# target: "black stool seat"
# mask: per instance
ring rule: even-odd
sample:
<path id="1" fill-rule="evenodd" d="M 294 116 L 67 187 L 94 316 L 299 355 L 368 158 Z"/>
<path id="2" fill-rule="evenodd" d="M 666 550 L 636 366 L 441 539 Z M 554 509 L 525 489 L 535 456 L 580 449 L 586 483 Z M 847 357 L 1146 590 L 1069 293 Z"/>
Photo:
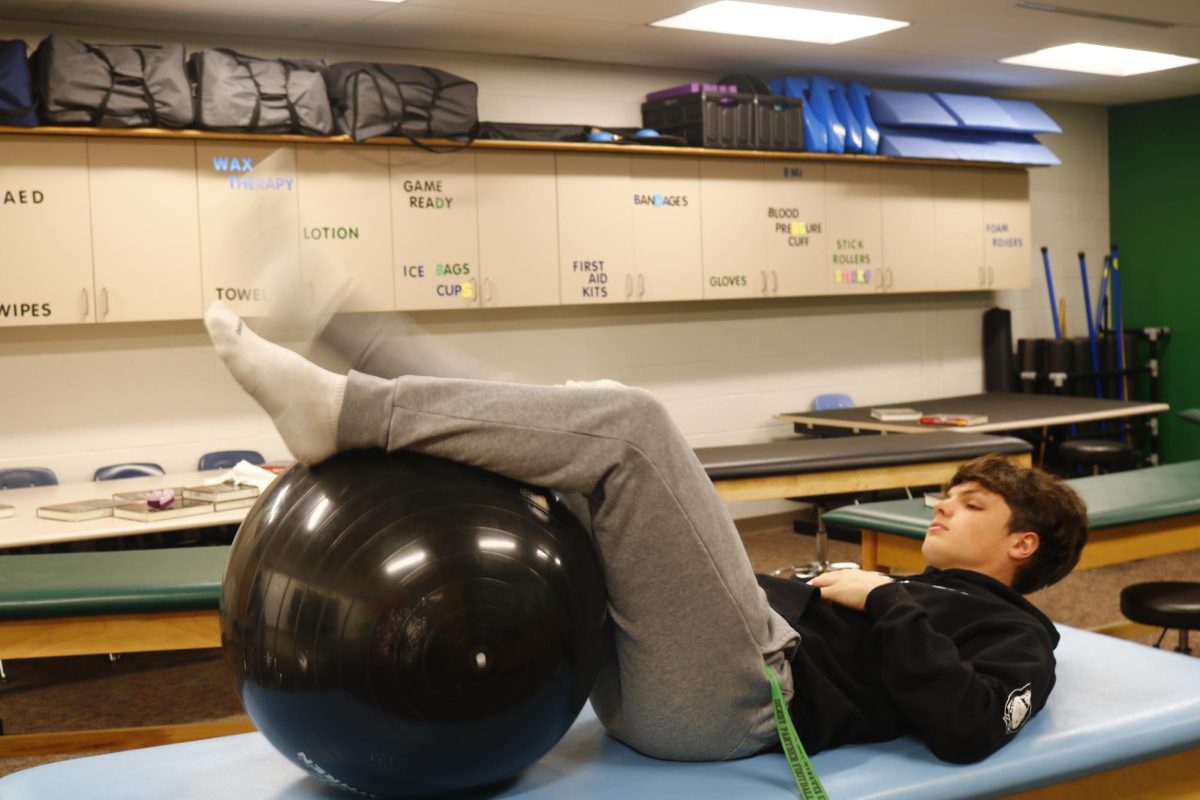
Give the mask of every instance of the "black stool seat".
<path id="1" fill-rule="evenodd" d="M 1065 442 L 1059 446 L 1059 453 L 1064 459 L 1078 463 L 1111 466 L 1134 466 L 1140 457 L 1138 453 L 1132 446 L 1117 441 L 1098 439 L 1078 439 Z"/>
<path id="2" fill-rule="evenodd" d="M 1120 610 L 1123 615 L 1133 621 L 1152 626 L 1183 630 L 1200 630 L 1200 582 L 1146 582 L 1125 587 L 1120 593 Z"/>

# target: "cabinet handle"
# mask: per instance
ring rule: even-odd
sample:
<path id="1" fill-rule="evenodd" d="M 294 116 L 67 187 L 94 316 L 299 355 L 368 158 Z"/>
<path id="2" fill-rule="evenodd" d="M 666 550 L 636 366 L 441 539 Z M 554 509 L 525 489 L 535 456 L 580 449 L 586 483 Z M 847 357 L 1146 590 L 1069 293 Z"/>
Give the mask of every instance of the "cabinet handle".
<path id="1" fill-rule="evenodd" d="M 892 288 L 894 285 L 894 274 L 892 268 L 886 268 L 887 276 L 887 284 L 888 288 Z"/>
<path id="2" fill-rule="evenodd" d="M 83 309 L 82 318 L 86 319 L 90 314 L 89 294 L 88 290 L 85 286 L 82 291 Z"/>
<path id="3" fill-rule="evenodd" d="M 771 270 L 772 284 L 771 293 L 777 293 L 778 289 L 778 276 L 776 270 Z"/>
<path id="4" fill-rule="evenodd" d="M 979 281 L 978 285 L 981 287 L 986 287 L 986 268 L 983 266 L 979 266 Z"/>
<path id="5" fill-rule="evenodd" d="M 644 273 L 638 273 L 638 297 L 639 299 L 644 296 L 645 290 L 645 286 Z"/>
<path id="6" fill-rule="evenodd" d="M 489 305 L 492 301 L 492 283 L 490 278 L 483 278 L 484 294 L 484 303 Z"/>
<path id="7" fill-rule="evenodd" d="M 102 306 L 103 310 L 101 315 L 103 318 L 107 318 L 109 311 L 109 299 L 107 287 L 102 287 L 101 291 L 101 295 L 103 302 Z"/>
<path id="8" fill-rule="evenodd" d="M 765 295 L 768 291 L 768 284 L 767 271 L 762 269 L 761 274 L 762 282 L 762 286 L 761 293 Z"/>
<path id="9" fill-rule="evenodd" d="M 630 299 L 633 295 L 633 277 L 632 273 L 627 273 L 626 278 L 626 297 Z"/>
<path id="10" fill-rule="evenodd" d="M 988 266 L 988 286 L 994 285 L 994 268 Z"/>
<path id="11" fill-rule="evenodd" d="M 472 301 L 469 301 L 473 304 L 475 298 L 479 298 L 478 286 L 477 282 L 475 278 L 470 278 L 468 282 L 470 283 L 472 289 L 471 294 Z"/>

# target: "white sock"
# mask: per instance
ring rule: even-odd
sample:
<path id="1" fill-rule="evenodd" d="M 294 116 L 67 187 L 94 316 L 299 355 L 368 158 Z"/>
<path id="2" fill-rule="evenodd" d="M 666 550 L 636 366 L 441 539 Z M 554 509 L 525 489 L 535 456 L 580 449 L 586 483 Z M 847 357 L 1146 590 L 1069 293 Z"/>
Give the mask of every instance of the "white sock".
<path id="1" fill-rule="evenodd" d="M 337 424 L 347 381 L 346 377 L 320 368 L 290 350 L 259 337 L 224 303 L 217 301 L 205 313 L 205 325 L 218 353 L 239 384 L 266 410 L 293 456 L 302 463 L 313 464 L 331 456 L 336 450 Z"/>

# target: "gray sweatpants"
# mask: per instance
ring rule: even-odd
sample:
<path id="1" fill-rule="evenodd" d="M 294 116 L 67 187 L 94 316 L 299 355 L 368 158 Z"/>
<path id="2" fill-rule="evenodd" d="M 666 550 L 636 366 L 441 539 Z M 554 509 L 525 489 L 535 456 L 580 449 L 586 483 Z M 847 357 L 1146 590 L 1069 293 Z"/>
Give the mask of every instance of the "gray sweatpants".
<path id="1" fill-rule="evenodd" d="M 390 380 L 351 371 L 339 422 L 338 449 L 365 447 L 412 450 L 478 466 L 524 482 L 582 495 L 587 501 L 593 536 L 608 588 L 617 657 L 616 669 L 600 676 L 590 698 L 600 720 L 615 737 L 647 755 L 674 760 L 720 760 L 752 755 L 776 742 L 769 686 L 763 672 L 764 659 L 772 667 L 787 698 L 793 693 L 788 656 L 798 643 L 798 635 L 766 602 L 727 510 L 689 447 L 663 407 L 646 391 L 622 387 L 557 387 L 462 379 L 406 376 Z"/>

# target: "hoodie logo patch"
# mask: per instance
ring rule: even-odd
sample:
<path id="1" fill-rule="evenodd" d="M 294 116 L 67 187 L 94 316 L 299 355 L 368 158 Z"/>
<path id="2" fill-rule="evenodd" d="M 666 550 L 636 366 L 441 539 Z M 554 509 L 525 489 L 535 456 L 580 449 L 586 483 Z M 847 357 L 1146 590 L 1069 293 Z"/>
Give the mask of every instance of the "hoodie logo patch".
<path id="1" fill-rule="evenodd" d="M 1005 706 L 1003 718 L 1007 733 L 1012 735 L 1026 722 L 1030 715 L 1032 708 L 1032 695 L 1029 683 L 1022 687 L 1014 690 L 1009 694 Z"/>

